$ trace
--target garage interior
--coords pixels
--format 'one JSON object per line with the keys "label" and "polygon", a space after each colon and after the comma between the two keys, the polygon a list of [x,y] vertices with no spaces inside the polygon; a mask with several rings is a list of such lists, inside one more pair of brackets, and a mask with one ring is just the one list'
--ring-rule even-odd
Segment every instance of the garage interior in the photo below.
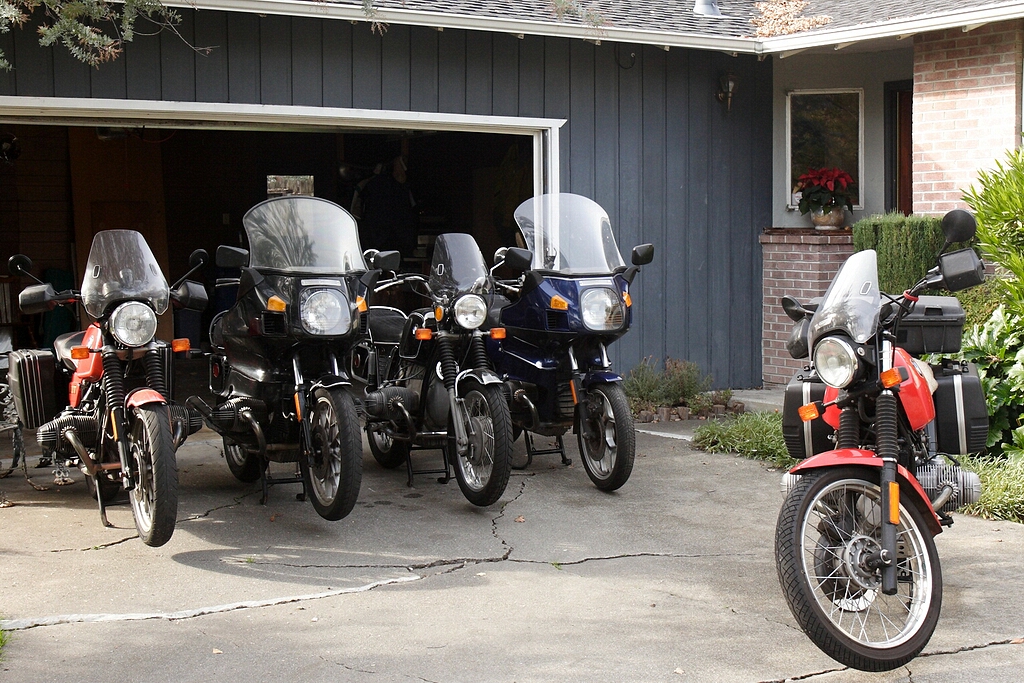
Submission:
{"label": "garage interior", "polygon": [[[98,127],[18,124],[0,124],[0,133],[16,136],[21,153],[10,163],[0,162],[0,256],[4,263],[16,252],[33,258],[35,274],[59,288],[78,287],[93,233],[102,229],[129,228],[143,232],[170,282],[185,272],[191,251],[204,247],[212,256],[219,244],[244,245],[241,217],[249,208],[268,197],[268,175],[313,176],[313,194],[350,208],[357,184],[400,155],[406,160],[407,186],[414,199],[420,246],[403,264],[403,270],[423,269],[429,262],[433,236],[445,232],[465,232],[474,235],[488,264],[496,247],[513,243],[513,208],[533,194],[533,137],[500,133],[350,129],[322,131],[239,129]],[[8,327],[14,348],[47,347],[57,335],[80,324],[64,311],[28,319],[17,310],[17,292],[24,283],[5,276],[1,292],[14,306],[4,307],[0,328]],[[218,271],[211,262],[201,277],[211,292],[211,305],[201,320],[162,318],[160,337],[189,336],[194,343],[205,341],[207,323],[213,314],[231,304],[211,291]]]}

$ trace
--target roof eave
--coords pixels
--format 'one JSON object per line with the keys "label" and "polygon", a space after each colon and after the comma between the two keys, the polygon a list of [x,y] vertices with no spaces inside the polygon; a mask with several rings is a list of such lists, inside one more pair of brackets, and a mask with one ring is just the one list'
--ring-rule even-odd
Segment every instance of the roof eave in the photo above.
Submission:
{"label": "roof eave", "polygon": [[966,27],[1015,19],[1024,18],[1024,4],[1017,3],[1001,7],[978,10],[965,10],[928,17],[919,17],[859,27],[837,28],[762,39],[762,51],[768,54],[884,38],[896,37],[960,27]]}
{"label": "roof eave", "polygon": [[[653,30],[633,30],[610,27],[594,27],[550,22],[500,19],[453,14],[382,8],[377,10],[376,19],[385,24],[411,25],[447,29],[461,29],[514,34],[522,34],[656,45],[661,46],[756,54],[761,52],[761,41],[751,38],[722,37]],[[249,13],[325,18],[363,22],[369,22],[361,7],[303,0],[169,0],[164,3],[174,7]]]}

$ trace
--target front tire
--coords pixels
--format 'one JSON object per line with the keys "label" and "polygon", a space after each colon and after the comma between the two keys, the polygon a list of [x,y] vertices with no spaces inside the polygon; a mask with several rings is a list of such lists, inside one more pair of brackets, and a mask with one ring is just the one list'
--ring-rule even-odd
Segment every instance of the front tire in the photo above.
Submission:
{"label": "front tire", "polygon": [[393,469],[405,463],[409,453],[409,443],[404,441],[398,441],[380,431],[367,430],[367,439],[371,453],[379,465],[386,469]]}
{"label": "front tire", "polygon": [[178,497],[178,476],[174,446],[167,407],[149,405],[136,408],[136,417],[131,427],[129,448],[135,471],[136,484],[129,494],[136,527],[142,542],[153,547],[163,546],[171,537],[175,528]]}
{"label": "front tire", "polygon": [[322,518],[332,521],[341,519],[351,512],[357,499],[361,482],[362,464],[362,442],[355,404],[350,394],[343,389],[329,390],[320,388],[313,393],[313,406],[309,416],[313,452],[308,457],[300,456],[300,466],[305,487],[314,508]]}
{"label": "front tire", "polygon": [[632,416],[626,395],[620,384],[599,384],[586,391],[582,400],[587,402],[587,421],[577,424],[579,450],[584,468],[594,485],[600,490],[610,492],[618,489],[628,480],[633,467],[635,456],[635,434]]}
{"label": "front tire", "polygon": [[475,505],[485,507],[495,503],[504,493],[511,471],[512,445],[512,424],[508,406],[500,386],[495,384],[483,385],[474,380],[466,379],[463,400],[463,416],[469,443],[466,453],[459,455],[456,445],[453,416],[449,416],[448,443],[447,450],[460,488],[467,499]]}
{"label": "front tire", "polygon": [[847,666],[866,671],[887,671],[903,666],[923,650],[935,628],[941,607],[942,589],[941,571],[934,543],[920,508],[907,498],[901,500],[898,536],[898,594],[887,596],[880,591],[880,572],[869,569],[862,560],[880,547],[881,494],[876,471],[848,467],[813,471],[803,475],[786,499],[778,519],[775,544],[778,576],[792,613],[808,637],[826,654]]}

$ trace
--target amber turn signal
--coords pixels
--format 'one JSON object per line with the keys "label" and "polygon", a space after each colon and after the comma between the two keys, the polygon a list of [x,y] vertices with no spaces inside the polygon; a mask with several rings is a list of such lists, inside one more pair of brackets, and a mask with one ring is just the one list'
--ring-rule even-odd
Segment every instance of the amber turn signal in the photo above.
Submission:
{"label": "amber turn signal", "polygon": [[492,328],[489,332],[491,339],[506,339],[506,328]]}
{"label": "amber turn signal", "polygon": [[820,416],[820,412],[816,403],[810,403],[802,406],[798,409],[798,414],[802,421],[808,422],[818,418]]}
{"label": "amber turn signal", "polygon": [[420,340],[428,340],[432,339],[432,331],[428,328],[419,328],[415,330],[414,335],[415,339]]}
{"label": "amber turn signal", "polygon": [[439,321],[443,320],[444,310],[441,306],[437,306],[434,311],[435,320]]}
{"label": "amber turn signal", "polygon": [[368,308],[365,299],[361,296],[357,296],[356,299],[357,308],[359,312],[366,312]]}
{"label": "amber turn signal", "polygon": [[180,352],[189,351],[191,347],[189,338],[180,338],[172,340],[171,347],[173,352]]}
{"label": "amber turn signal", "polygon": [[894,367],[881,373],[879,377],[884,388],[891,388],[898,385],[902,382],[902,377],[899,368]]}
{"label": "amber turn signal", "polygon": [[555,295],[551,297],[549,305],[551,309],[564,311],[569,309],[569,305],[567,301],[559,295]]}
{"label": "amber turn signal", "polygon": [[296,417],[297,421],[302,422],[302,415],[300,405],[300,399],[299,394],[297,391],[293,396],[294,400],[294,404],[296,413]]}
{"label": "amber turn signal", "polygon": [[632,305],[632,300],[630,295],[628,291],[623,293],[623,298],[624,302],[627,307],[631,307]]}
{"label": "amber turn signal", "polygon": [[267,310],[277,312],[283,312],[286,310],[287,306],[284,300],[275,295],[269,298],[267,304]]}
{"label": "amber turn signal", "polygon": [[89,357],[90,351],[87,347],[81,346],[77,346],[71,348],[71,358],[75,360],[81,360],[85,359]]}
{"label": "amber turn signal", "polygon": [[889,518],[889,522],[894,525],[899,524],[900,514],[900,497],[899,484],[896,482],[889,482],[888,486],[889,492],[889,508],[888,512]]}

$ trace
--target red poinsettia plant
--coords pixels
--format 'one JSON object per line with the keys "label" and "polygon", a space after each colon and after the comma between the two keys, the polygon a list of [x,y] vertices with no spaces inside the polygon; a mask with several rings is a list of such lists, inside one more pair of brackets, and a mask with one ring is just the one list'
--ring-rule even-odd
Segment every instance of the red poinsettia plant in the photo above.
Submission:
{"label": "red poinsettia plant", "polygon": [[827,214],[837,207],[844,207],[852,211],[852,204],[854,180],[848,173],[838,168],[821,168],[811,169],[799,177],[796,188],[801,194],[799,209],[802,214],[820,210]]}

